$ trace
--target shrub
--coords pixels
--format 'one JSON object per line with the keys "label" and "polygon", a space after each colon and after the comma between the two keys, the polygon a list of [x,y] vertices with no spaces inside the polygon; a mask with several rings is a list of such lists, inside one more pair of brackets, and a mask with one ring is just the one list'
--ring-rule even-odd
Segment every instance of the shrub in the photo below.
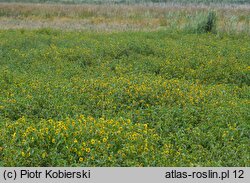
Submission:
{"label": "shrub", "polygon": [[209,12],[207,16],[199,23],[198,22],[196,33],[208,33],[210,32],[215,33],[216,31],[216,23],[217,19],[216,14],[215,12]]}

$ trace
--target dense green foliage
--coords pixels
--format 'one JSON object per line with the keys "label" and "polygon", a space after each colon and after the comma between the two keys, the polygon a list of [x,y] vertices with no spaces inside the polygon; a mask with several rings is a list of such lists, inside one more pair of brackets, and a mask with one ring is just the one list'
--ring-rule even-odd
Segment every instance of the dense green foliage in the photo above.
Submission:
{"label": "dense green foliage", "polygon": [[199,33],[207,33],[216,32],[216,13],[214,12],[209,12],[206,19],[199,23],[197,27],[197,30],[195,30]]}
{"label": "dense green foliage", "polygon": [[157,32],[92,33],[80,32],[63,32],[44,29],[34,31],[18,30],[0,31],[0,165],[5,166],[249,166],[249,138],[250,66],[250,37],[242,35],[235,36],[207,34],[196,34]]}

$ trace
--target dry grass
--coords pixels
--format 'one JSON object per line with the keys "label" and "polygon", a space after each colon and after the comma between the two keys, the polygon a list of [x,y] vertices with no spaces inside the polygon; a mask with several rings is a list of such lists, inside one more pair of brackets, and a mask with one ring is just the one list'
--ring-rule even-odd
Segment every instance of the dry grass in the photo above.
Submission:
{"label": "dry grass", "polygon": [[127,5],[98,5],[88,4],[74,5],[52,4],[33,4],[11,3],[0,3],[0,25],[1,29],[20,28],[37,28],[48,27],[62,29],[67,29],[107,31],[136,30],[154,30],[164,28],[170,28],[181,29],[193,23],[200,16],[211,10],[216,11],[219,19],[218,24],[218,29],[229,32],[232,31],[249,32],[250,12],[250,5],[196,5],[192,4],[185,6],[178,4],[149,4]]}

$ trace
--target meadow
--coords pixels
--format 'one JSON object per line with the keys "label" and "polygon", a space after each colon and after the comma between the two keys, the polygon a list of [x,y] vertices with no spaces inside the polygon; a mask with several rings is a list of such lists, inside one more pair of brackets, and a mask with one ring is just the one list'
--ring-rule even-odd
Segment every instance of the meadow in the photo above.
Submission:
{"label": "meadow", "polygon": [[[216,30],[202,32],[199,28],[199,24],[194,24],[188,28],[175,27],[163,29],[154,29],[146,26],[135,31],[128,28],[124,30],[112,29],[77,30],[73,28],[66,31],[57,27],[33,28],[26,27],[18,28],[1,27],[0,32],[0,166],[133,166],[137,167],[156,166],[249,166],[250,94],[250,39],[248,31],[234,30],[220,29],[220,9],[213,9],[218,17]],[[58,19],[67,15],[55,15],[43,18],[38,8],[25,17],[24,13],[27,9],[15,10],[19,19]],[[248,13],[234,8],[229,8],[231,14],[244,13],[242,20],[247,27]],[[1,18],[13,18],[14,11],[8,14],[12,9],[1,8]],[[125,6],[133,10],[129,14],[136,13],[135,9],[141,6]],[[85,5],[96,8],[102,8],[104,14],[106,6]],[[77,14],[84,11],[79,10],[70,18],[77,19]],[[186,11],[178,7],[174,12]],[[121,11],[121,17],[117,16],[116,19],[125,19]],[[32,6],[28,5],[13,4],[13,6]],[[204,14],[211,11],[205,8]],[[138,23],[144,15],[140,14]],[[6,3],[1,6],[12,6]],[[155,6],[150,13],[155,12]],[[64,12],[64,9],[54,11]],[[66,9],[71,6],[63,5]]]}
{"label": "meadow", "polygon": [[9,3],[0,3],[0,25],[1,29],[32,29],[48,28],[60,30],[102,32],[138,31],[154,31],[165,30],[174,32],[179,31],[192,32],[198,25],[200,23],[207,20],[208,12],[215,12],[217,18],[216,27],[217,31],[229,34],[234,34],[243,33],[250,34],[250,4],[215,4],[211,5],[201,4],[190,4],[186,5],[178,4],[135,4],[131,5],[127,4],[72,4],[68,5],[60,4]]}

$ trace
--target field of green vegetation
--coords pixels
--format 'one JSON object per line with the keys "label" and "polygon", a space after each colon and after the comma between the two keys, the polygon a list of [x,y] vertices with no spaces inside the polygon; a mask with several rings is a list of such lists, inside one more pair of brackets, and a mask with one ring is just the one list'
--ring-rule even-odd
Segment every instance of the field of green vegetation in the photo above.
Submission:
{"label": "field of green vegetation", "polygon": [[[0,166],[87,166],[115,167],[126,166],[142,167],[151,166],[155,167],[190,166],[250,166],[250,135],[250,25],[250,5],[193,5],[185,6],[178,4],[160,6],[156,5],[106,5],[84,4],[79,5],[16,3],[0,3]],[[224,0],[223,3],[233,3],[237,0]],[[192,3],[199,0],[188,0]],[[208,0],[213,3],[218,0]],[[176,0],[175,4],[183,0]]]}
{"label": "field of green vegetation", "polygon": [[250,80],[249,76],[250,38],[245,35],[187,34],[188,33],[147,32],[94,33],[80,32],[67,32],[44,29],[34,31],[18,30],[0,31],[0,130],[0,166],[7,166],[249,166],[249,88]]}

